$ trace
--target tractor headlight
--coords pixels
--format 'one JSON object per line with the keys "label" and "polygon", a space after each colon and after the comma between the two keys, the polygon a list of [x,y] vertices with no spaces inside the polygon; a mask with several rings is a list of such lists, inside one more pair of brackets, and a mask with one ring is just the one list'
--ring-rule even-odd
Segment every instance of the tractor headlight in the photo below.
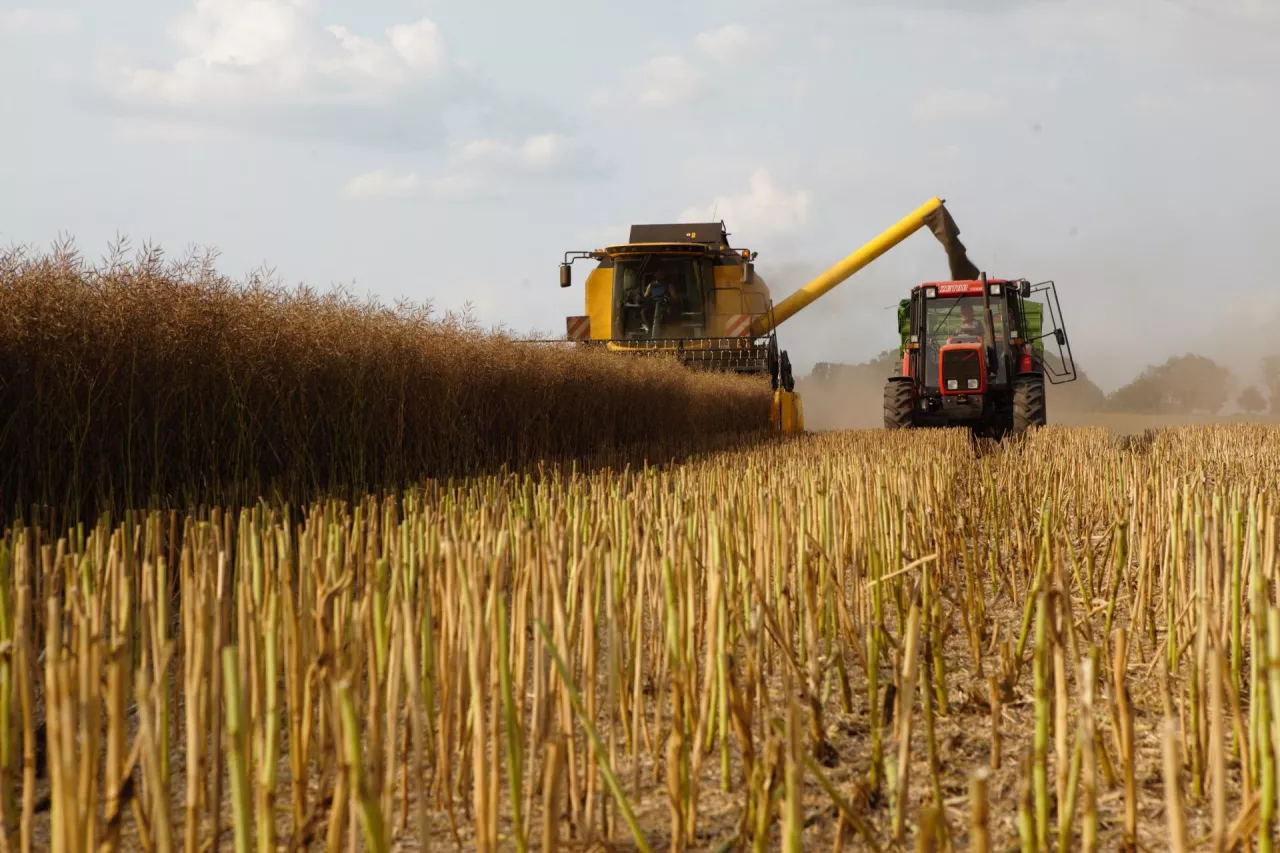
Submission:
{"label": "tractor headlight", "polygon": [[954,379],[949,379],[951,380],[947,380],[946,385],[948,390],[958,390],[958,381]]}
{"label": "tractor headlight", "polygon": [[979,386],[979,380],[975,378],[971,378],[967,380],[967,387],[970,389],[977,389]]}
{"label": "tractor headlight", "polygon": [[1001,291],[1001,285],[997,284],[990,284],[990,291],[991,295],[999,295]]}
{"label": "tractor headlight", "polygon": [[925,297],[931,299],[937,297],[937,287],[930,287],[925,289]]}

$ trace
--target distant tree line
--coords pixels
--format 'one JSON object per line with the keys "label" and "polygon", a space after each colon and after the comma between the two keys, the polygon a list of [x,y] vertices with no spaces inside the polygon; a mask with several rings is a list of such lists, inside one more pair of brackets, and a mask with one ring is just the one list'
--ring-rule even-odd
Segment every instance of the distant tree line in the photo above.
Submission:
{"label": "distant tree line", "polygon": [[1171,358],[1161,365],[1149,367],[1135,379],[1106,397],[1108,410],[1145,413],[1202,414],[1216,414],[1226,407],[1235,393],[1236,406],[1245,413],[1256,415],[1265,413],[1280,414],[1280,356],[1269,356],[1261,362],[1261,388],[1251,384],[1236,392],[1238,383],[1228,368],[1202,355],[1186,354]]}
{"label": "distant tree line", "polygon": [[1171,358],[1163,364],[1149,367],[1129,383],[1107,396],[1107,409],[1115,411],[1146,413],[1211,414],[1220,411],[1230,398],[1234,382],[1230,370],[1203,356],[1187,354]]}

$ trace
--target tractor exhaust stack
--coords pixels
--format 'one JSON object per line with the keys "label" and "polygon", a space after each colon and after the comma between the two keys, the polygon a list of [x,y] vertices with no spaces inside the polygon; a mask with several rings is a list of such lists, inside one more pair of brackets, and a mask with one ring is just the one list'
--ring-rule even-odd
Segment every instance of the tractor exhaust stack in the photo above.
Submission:
{"label": "tractor exhaust stack", "polygon": [[984,320],[984,338],[983,342],[987,357],[987,369],[988,375],[994,376],[996,372],[996,363],[994,358],[995,350],[994,323],[990,295],[990,286],[988,282],[986,272],[981,272],[981,278]]}

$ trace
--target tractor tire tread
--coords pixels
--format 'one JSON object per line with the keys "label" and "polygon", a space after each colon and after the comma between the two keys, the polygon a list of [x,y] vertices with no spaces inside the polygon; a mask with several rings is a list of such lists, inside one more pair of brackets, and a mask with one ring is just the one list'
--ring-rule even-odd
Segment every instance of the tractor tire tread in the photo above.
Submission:
{"label": "tractor tire tread", "polygon": [[913,420],[914,404],[914,391],[910,382],[900,381],[895,381],[891,379],[886,382],[884,389],[884,423],[886,429],[905,429],[914,426]]}
{"label": "tractor tire tread", "polygon": [[1026,376],[1015,379],[1013,417],[1013,432],[1023,433],[1034,427],[1041,427],[1047,425],[1047,411],[1045,385],[1043,376]]}

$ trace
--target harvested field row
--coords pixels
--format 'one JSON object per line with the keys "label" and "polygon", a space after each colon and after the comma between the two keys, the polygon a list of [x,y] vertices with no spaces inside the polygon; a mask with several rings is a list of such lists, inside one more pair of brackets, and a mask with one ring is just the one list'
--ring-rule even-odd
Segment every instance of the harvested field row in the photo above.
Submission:
{"label": "harvested field row", "polygon": [[726,438],[769,429],[769,382],[680,370],[673,364],[529,344],[482,332],[456,317],[436,318],[424,306],[383,307],[344,295],[287,289],[256,279],[241,287],[215,271],[210,260],[197,255],[171,262],[150,251],[127,263],[117,255],[90,266],[68,246],[50,254],[0,253],[0,509],[37,503],[70,508],[91,519],[98,508],[240,503],[268,495],[299,504],[336,494],[348,499],[434,477],[471,474],[566,460],[587,464],[665,458],[724,445]]}
{"label": "harvested field row", "polygon": [[13,652],[0,663],[0,822],[27,849],[101,850],[310,849],[810,849],[1035,850],[1272,849],[1280,736],[1280,621],[1276,532],[1280,428],[1203,426],[1115,442],[1104,431],[1049,428],[1003,447],[973,446],[963,433],[846,433],[750,447],[659,470],[488,477],[426,487],[358,505],[318,504],[291,521],[265,504],[199,518],[153,513],[56,538],[33,527],[12,531],[5,542],[1,642]]}

